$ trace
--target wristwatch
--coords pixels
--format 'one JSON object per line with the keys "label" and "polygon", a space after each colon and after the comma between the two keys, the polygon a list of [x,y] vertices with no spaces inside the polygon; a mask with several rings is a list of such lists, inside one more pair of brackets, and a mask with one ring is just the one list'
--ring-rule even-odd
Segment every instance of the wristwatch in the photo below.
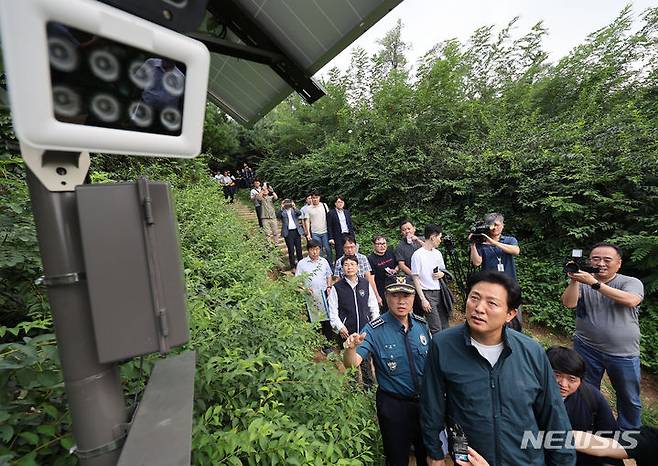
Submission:
{"label": "wristwatch", "polygon": [[590,285],[593,290],[599,290],[601,286],[601,282],[600,281],[596,281],[596,282]]}

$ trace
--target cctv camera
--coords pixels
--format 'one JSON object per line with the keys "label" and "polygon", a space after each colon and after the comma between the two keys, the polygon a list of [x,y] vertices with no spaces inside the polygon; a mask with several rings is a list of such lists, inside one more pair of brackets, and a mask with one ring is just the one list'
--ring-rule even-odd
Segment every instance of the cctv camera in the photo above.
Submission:
{"label": "cctv camera", "polygon": [[38,149],[188,157],[197,156],[201,147],[209,64],[209,52],[201,43],[170,30],[94,0],[0,0],[0,20],[4,61],[14,128],[20,141]]}

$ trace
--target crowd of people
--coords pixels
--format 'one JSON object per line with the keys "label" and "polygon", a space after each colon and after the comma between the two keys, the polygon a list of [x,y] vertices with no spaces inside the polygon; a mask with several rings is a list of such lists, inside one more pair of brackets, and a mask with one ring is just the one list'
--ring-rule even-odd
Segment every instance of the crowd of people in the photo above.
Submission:
{"label": "crowd of people", "polygon": [[[590,248],[589,263],[594,269],[568,272],[562,302],[566,308],[575,308],[576,328],[572,348],[555,347],[545,351],[540,344],[523,333],[521,313],[522,296],[514,258],[522,252],[517,238],[504,234],[504,216],[494,212],[482,219],[487,229],[469,236],[469,256],[473,265],[482,269],[469,278],[465,307],[465,322],[450,327],[453,298],[449,285],[451,277],[440,250],[444,232],[439,224],[427,224],[421,237],[411,220],[400,221],[398,244],[390,248],[384,234],[372,237],[373,252],[367,256],[359,252],[353,219],[342,196],[337,196],[331,209],[316,190],[308,194],[301,209],[289,198],[275,204],[279,198],[272,187],[254,178],[250,193],[261,227],[275,244],[280,232],[286,243],[291,270],[303,278],[310,321],[319,321],[330,352],[335,342],[342,343],[345,367],[358,367],[364,388],[377,386],[376,407],[388,465],[406,465],[412,451],[418,465],[442,465],[449,450],[458,464],[583,465],[619,464],[619,458],[634,457],[643,466],[655,451],[655,430],[641,428],[639,333],[638,310],[644,294],[641,280],[618,273],[622,264],[622,251],[612,243],[597,243]],[[616,395],[617,419],[599,390],[603,374],[607,372]],[[618,432],[634,433],[634,448],[619,443]],[[573,432],[590,443],[569,447],[568,440]],[[547,435],[540,444],[523,442],[529,438]],[[599,432],[611,439],[584,435],[581,431]],[[307,257],[302,255],[302,237],[306,239]],[[602,448],[590,446],[597,438]]]}
{"label": "crowd of people", "polygon": [[221,172],[217,172],[214,176],[214,179],[222,186],[225,199],[232,203],[233,203],[235,194],[239,188],[247,188],[252,185],[255,174],[254,170],[249,167],[247,163],[244,163],[243,166],[236,171],[236,176],[232,175],[230,170],[226,169]]}

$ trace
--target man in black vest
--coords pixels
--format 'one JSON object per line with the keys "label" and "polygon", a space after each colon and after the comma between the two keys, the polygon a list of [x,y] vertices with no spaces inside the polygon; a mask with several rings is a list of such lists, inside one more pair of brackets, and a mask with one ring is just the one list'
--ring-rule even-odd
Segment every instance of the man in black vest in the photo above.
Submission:
{"label": "man in black vest", "polygon": [[[328,300],[329,316],[332,327],[340,336],[344,340],[354,333],[360,333],[364,326],[379,316],[379,308],[375,292],[367,279],[358,276],[358,260],[356,256],[345,255],[342,263],[344,278],[335,283],[330,292]],[[370,371],[370,362],[361,366],[365,386],[369,387],[372,382],[372,375]]]}

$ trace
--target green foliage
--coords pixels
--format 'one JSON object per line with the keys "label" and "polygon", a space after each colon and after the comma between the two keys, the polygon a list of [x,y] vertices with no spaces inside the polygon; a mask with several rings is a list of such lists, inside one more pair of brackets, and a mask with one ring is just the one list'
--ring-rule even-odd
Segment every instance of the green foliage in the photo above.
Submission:
{"label": "green foliage", "polygon": [[[401,68],[379,66],[382,57],[391,57],[404,48],[399,25],[379,43],[383,48],[370,57],[362,50],[353,51],[351,67],[343,74],[333,69],[328,98],[340,107],[331,109],[340,118],[341,126],[307,125],[326,116],[325,109],[297,106],[292,99],[280,105],[257,129],[268,142],[258,172],[278,187],[278,192],[300,200],[313,186],[321,189],[326,197],[341,193],[347,196],[348,206],[368,231],[389,231],[398,219],[409,216],[420,226],[433,219],[459,239],[463,239],[470,223],[487,212],[498,211],[507,216],[507,229],[521,241],[519,276],[530,318],[569,333],[574,325],[572,312],[562,308],[559,298],[565,284],[560,269],[571,248],[606,240],[621,244],[627,252],[621,272],[642,279],[647,289],[641,315],[643,364],[655,370],[658,359],[655,318],[658,311],[657,238],[658,158],[658,8],[645,10],[636,29],[629,7],[624,8],[611,24],[595,32],[556,64],[549,63],[541,43],[547,32],[540,22],[518,38],[513,34],[516,18],[498,31],[491,25],[477,29],[466,44],[454,39],[436,45],[419,61],[414,81]],[[287,134],[295,134],[296,151],[290,151],[287,136],[272,129],[284,123]]]}
{"label": "green foliage", "polygon": [[[24,321],[45,319],[49,312],[48,304],[44,295],[33,282],[40,276],[41,262],[38,249],[35,230],[25,178],[25,171],[22,160],[18,155],[2,151],[0,155],[0,342],[7,329],[12,329]],[[0,132],[5,140],[10,140],[14,137],[11,131],[11,123],[9,115],[4,112],[0,114]],[[22,325],[29,325],[25,321]]]}
{"label": "green foliage", "polygon": [[28,466],[43,464],[52,464],[58,466],[77,464],[74,458],[68,454],[68,449],[73,446],[68,411],[64,397],[63,382],[56,350],[54,334],[43,334],[33,338],[25,336],[21,342],[0,344],[0,462]]}

